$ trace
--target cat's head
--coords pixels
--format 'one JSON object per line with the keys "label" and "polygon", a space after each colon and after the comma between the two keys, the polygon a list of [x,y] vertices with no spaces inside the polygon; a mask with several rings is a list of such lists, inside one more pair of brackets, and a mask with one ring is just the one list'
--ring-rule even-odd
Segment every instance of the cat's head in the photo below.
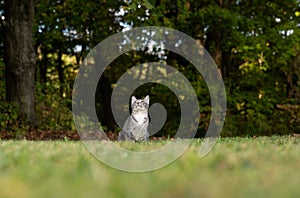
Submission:
{"label": "cat's head", "polygon": [[146,112],[148,111],[149,103],[149,97],[148,95],[143,99],[136,99],[135,95],[134,97],[133,95],[131,99],[131,104],[132,112]]}

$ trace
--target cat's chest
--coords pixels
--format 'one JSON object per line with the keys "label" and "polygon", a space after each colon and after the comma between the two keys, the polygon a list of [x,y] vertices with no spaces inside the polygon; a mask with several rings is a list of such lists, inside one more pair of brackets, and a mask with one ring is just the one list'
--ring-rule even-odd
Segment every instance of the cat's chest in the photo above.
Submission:
{"label": "cat's chest", "polygon": [[148,114],[146,113],[135,113],[137,114],[132,114],[132,119],[139,124],[143,124],[148,122]]}

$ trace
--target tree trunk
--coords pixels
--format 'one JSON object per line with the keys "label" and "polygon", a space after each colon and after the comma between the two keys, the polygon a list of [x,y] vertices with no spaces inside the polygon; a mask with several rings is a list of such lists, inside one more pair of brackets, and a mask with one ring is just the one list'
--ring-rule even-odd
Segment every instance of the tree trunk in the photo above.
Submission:
{"label": "tree trunk", "polygon": [[35,70],[36,57],[34,47],[32,30],[33,26],[35,3],[36,0],[5,0],[5,25],[4,29],[5,39],[5,61],[6,83],[6,100],[10,102],[13,101],[19,103],[23,116],[32,124],[34,124],[34,110]]}
{"label": "tree trunk", "polygon": [[111,99],[112,91],[110,83],[108,78],[103,74],[102,75],[99,81],[99,83],[100,83],[97,88],[98,89],[97,92],[98,92],[97,96],[100,96],[100,102],[102,107],[102,111],[100,115],[100,119],[102,124],[107,127],[108,131],[114,132],[115,131],[116,123],[114,119],[114,118],[111,107]]}
{"label": "tree trunk", "polygon": [[46,84],[47,80],[47,69],[48,63],[49,61],[47,56],[48,54],[48,49],[47,51],[46,47],[42,47],[41,49],[42,57],[42,61],[40,65],[40,81],[42,84]]}
{"label": "tree trunk", "polygon": [[[204,46],[208,51],[218,67],[221,73],[223,78],[226,78],[229,74],[229,69],[230,69],[228,61],[229,57],[229,52],[224,51],[222,44],[226,39],[228,30],[222,28],[221,23],[223,23],[226,21],[223,21],[222,17],[218,18],[219,16],[216,14],[215,24],[211,25],[208,30],[207,34],[207,38]],[[218,0],[217,2],[220,9],[228,9],[228,7],[236,1],[228,0]]]}
{"label": "tree trunk", "polygon": [[57,66],[58,74],[60,86],[60,96],[63,97],[64,87],[64,71],[63,64],[62,55],[63,55],[61,51],[61,50],[58,51]]}
{"label": "tree trunk", "polygon": [[210,27],[210,28],[207,34],[207,38],[206,40],[205,47],[208,51],[215,62],[219,69],[222,69],[222,65],[223,57],[222,58],[223,53],[221,45],[222,39],[222,31],[217,27]]}

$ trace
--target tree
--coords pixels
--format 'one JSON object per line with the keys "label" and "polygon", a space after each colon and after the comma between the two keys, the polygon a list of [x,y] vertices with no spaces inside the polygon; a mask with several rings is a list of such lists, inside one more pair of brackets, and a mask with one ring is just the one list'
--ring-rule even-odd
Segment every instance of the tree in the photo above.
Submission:
{"label": "tree", "polygon": [[[66,85],[65,81],[68,76],[66,75],[67,67],[61,55],[76,56],[77,65],[73,65],[73,69],[80,64],[88,52],[96,45],[109,36],[121,30],[118,18],[115,13],[119,12],[120,6],[124,2],[115,0],[105,1],[57,0],[58,1],[44,0],[37,3],[36,16],[36,21],[35,34],[36,46],[40,51],[42,57],[37,64],[37,77],[43,85],[47,80],[46,72],[51,68],[55,73],[58,73],[58,85],[60,89],[60,95],[62,96]],[[108,130],[115,131],[115,122],[111,112],[110,96],[112,91],[110,79],[104,75],[99,82],[99,88],[97,92],[97,102],[101,107],[101,113],[98,114],[102,125],[106,126]],[[55,84],[52,79],[51,85]]]}
{"label": "tree", "polygon": [[[300,7],[299,0],[286,1],[274,0],[255,0],[251,1],[243,0],[191,0],[173,1],[159,0],[143,1],[139,0],[125,1],[108,0],[104,1],[94,0],[85,1],[77,0],[41,0],[35,7],[35,22],[33,27],[35,48],[39,57],[34,75],[34,51],[28,44],[33,42],[29,38],[34,5],[34,1],[23,3],[16,0],[10,1],[5,1],[5,13],[3,6],[5,0],[0,0],[0,76],[3,70],[2,51],[7,50],[5,55],[7,90],[7,101],[16,101],[24,106],[30,100],[23,96],[33,94],[34,84],[31,80],[35,76],[37,90],[36,99],[36,114],[47,111],[47,115],[54,115],[53,110],[48,110],[49,104],[61,109],[65,104],[70,109],[73,82],[78,68],[87,53],[96,45],[104,39],[117,32],[139,26],[161,26],[173,28],[189,35],[202,44],[209,52],[221,71],[226,86],[228,106],[225,129],[230,135],[245,134],[265,134],[284,133],[299,130],[299,112],[294,119],[282,107],[298,107],[300,96],[300,25]],[[109,131],[117,130],[111,110],[111,97],[112,89],[119,78],[131,67],[145,62],[162,61],[172,66],[187,77],[193,86],[197,94],[201,111],[201,118],[199,130],[205,132],[210,119],[210,97],[205,83],[193,66],[186,59],[175,53],[165,50],[163,58],[154,54],[149,55],[145,47],[144,51],[133,50],[120,56],[109,65],[99,80],[96,95],[96,110],[100,123]],[[170,134],[176,130],[180,111],[177,99],[171,91],[167,92],[167,88],[156,84],[148,84],[135,90],[134,94],[142,97],[147,93],[152,94],[150,101],[163,103],[168,113],[168,119],[165,125],[165,131]],[[54,103],[52,99],[41,105],[50,93],[65,102]],[[4,96],[4,88],[0,92],[0,101]],[[5,78],[0,77],[0,84],[4,84]],[[31,115],[23,108],[24,115]],[[56,115],[65,115],[69,113],[61,112]],[[5,48],[2,44],[6,39]],[[158,48],[154,50],[164,50]]]}
{"label": "tree", "polygon": [[[299,18],[299,0],[283,1],[275,0],[271,1],[223,0],[204,1],[185,0],[173,2],[163,1],[151,1],[154,9],[137,0],[133,0],[125,7],[124,24],[132,24],[133,27],[147,25],[157,25],[171,27],[186,33],[199,41],[209,52],[221,71],[226,85],[228,105],[227,124],[229,133],[246,133],[265,134],[284,133],[300,129],[286,127],[292,119],[276,109],[277,104],[285,103],[298,104],[300,96],[299,81],[300,77],[299,66]],[[177,68],[194,84],[198,83],[193,72],[185,73],[188,69],[188,64],[180,60],[178,56],[168,53],[167,58],[167,63]],[[206,93],[202,90],[197,92],[201,103],[206,96],[201,94]],[[206,108],[207,104],[203,103],[204,109]]]}
{"label": "tree", "polygon": [[33,26],[34,12],[36,0],[28,0],[24,1],[20,0],[5,0],[4,3],[5,14],[4,31],[5,43],[4,41],[5,56],[4,60],[5,64],[6,78],[6,100],[10,102],[17,102],[20,106],[21,111],[26,120],[33,124],[34,124],[34,103],[35,99],[34,95],[35,85],[35,67],[36,57],[34,47],[32,30]]}

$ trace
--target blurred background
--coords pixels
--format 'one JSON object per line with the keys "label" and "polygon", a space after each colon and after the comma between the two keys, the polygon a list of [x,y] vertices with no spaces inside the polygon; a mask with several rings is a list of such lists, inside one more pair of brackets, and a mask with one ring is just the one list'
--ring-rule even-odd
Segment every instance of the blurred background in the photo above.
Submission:
{"label": "blurred background", "polygon": [[[130,30],[131,28],[143,26],[162,26],[172,28],[185,33],[201,43],[213,58],[221,73],[226,87],[227,97],[227,112],[225,124],[221,136],[242,136],[283,135],[300,133],[300,1],[262,0],[184,0],[178,1],[156,0],[105,0],[101,1],[93,0],[30,0],[26,1],[0,0],[0,130],[2,139],[14,138],[41,139],[78,139],[72,116],[72,87],[80,65],[91,49],[106,38],[118,32]],[[198,98],[201,116],[196,137],[201,137],[205,134],[210,118],[210,96],[205,82],[191,63],[179,55],[163,49],[156,49],[151,53],[146,49],[137,51],[131,51],[120,56],[107,67],[98,84],[96,96],[96,110],[101,125],[113,140],[120,128],[116,124],[111,112],[110,102],[112,90],[120,76],[133,66],[147,62],[163,62],[175,68],[186,76],[194,88]],[[176,95],[165,86],[149,82],[135,90],[134,95],[141,98],[149,93],[151,103],[162,103],[166,109],[168,117],[164,126],[155,136],[160,137],[171,137],[175,134],[180,122],[180,107]]]}

